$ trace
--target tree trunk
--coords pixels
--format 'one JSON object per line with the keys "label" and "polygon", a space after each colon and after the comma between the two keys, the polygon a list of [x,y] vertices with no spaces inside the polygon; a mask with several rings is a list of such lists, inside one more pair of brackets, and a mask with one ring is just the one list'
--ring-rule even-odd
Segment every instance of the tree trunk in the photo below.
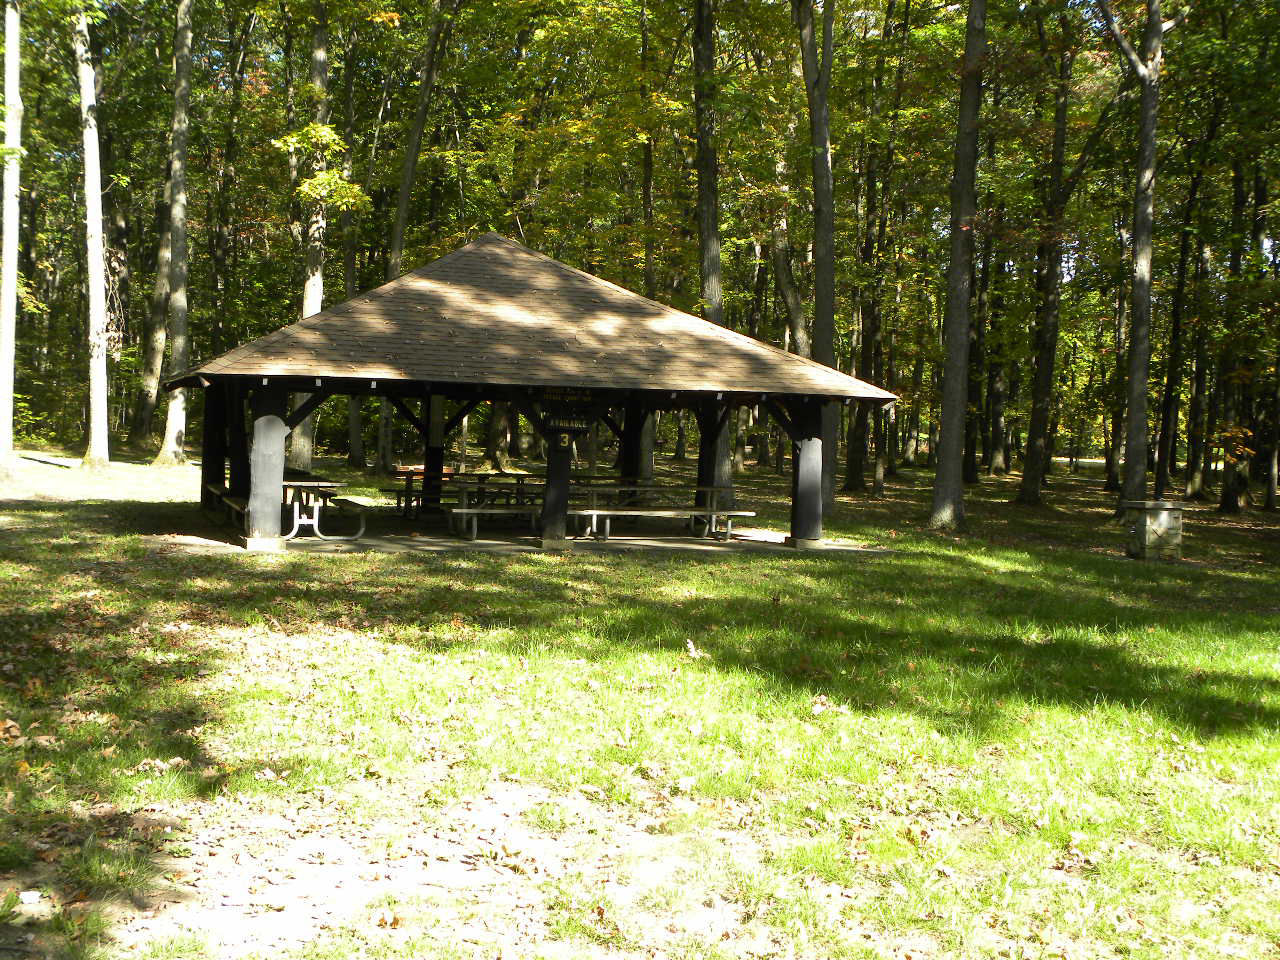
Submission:
{"label": "tree trunk", "polygon": [[811,348],[809,334],[805,320],[803,305],[797,288],[792,270],[787,224],[784,216],[774,225],[770,246],[776,289],[786,311],[793,352],[799,356],[811,357]]}
{"label": "tree trunk", "polygon": [[1204,309],[1204,282],[1207,271],[1207,248],[1202,239],[1197,241],[1196,264],[1195,268],[1196,308],[1192,386],[1187,421],[1187,458],[1183,494],[1186,500],[1203,500],[1205,495],[1205,467],[1207,442],[1206,423],[1206,399],[1208,352],[1208,332]]}
{"label": "tree trunk", "polygon": [[376,443],[375,461],[374,470],[379,475],[386,476],[391,474],[394,466],[394,453],[392,447],[394,415],[392,403],[383,396],[380,401]]}
{"label": "tree trunk", "polygon": [[[1248,482],[1247,462],[1243,455],[1241,396],[1243,389],[1238,368],[1239,359],[1233,338],[1228,336],[1224,341],[1218,372],[1221,395],[1220,403],[1222,426],[1219,432],[1223,439],[1223,464],[1219,511],[1225,513],[1238,513],[1241,509],[1242,496],[1247,492]],[[1239,321],[1241,312],[1241,282],[1243,274],[1245,236],[1244,218],[1247,198],[1242,165],[1238,158],[1232,161],[1232,187],[1231,234],[1228,268],[1230,283],[1227,296],[1227,320],[1229,328]]]}
{"label": "tree trunk", "polygon": [[226,122],[227,127],[213,200],[212,262],[214,309],[209,332],[212,352],[216,355],[226,350],[228,316],[233,314],[239,287],[239,276],[231,265],[234,232],[232,199],[237,178],[237,164],[239,144],[239,122],[243,100],[243,90],[250,38],[257,22],[257,12],[250,12],[244,16],[243,23],[237,28],[234,14],[229,15],[227,26],[231,40],[228,56],[231,63],[231,101]]}
{"label": "tree trunk", "polygon": [[401,273],[405,231],[407,226],[409,208],[424,131],[430,113],[439,61],[442,59],[452,15],[461,4],[461,0],[434,0],[432,21],[419,73],[419,89],[416,110],[407,138],[402,165],[396,211],[387,262],[386,280],[396,279]]}
{"label": "tree trunk", "polygon": [[976,297],[976,309],[972,309],[969,336],[969,358],[967,374],[967,402],[962,469],[964,484],[979,483],[979,442],[982,431],[983,411],[983,387],[985,360],[985,331],[990,310],[990,293],[992,242],[989,233],[983,240],[980,266],[977,271],[978,283]]}
{"label": "tree trunk", "polygon": [[1268,511],[1276,511],[1278,507],[1277,499],[1280,494],[1280,445],[1280,353],[1273,369],[1274,377],[1271,400],[1271,438],[1269,454],[1267,461],[1267,486],[1263,508]]}
{"label": "tree trunk", "polygon": [[990,295],[991,317],[988,353],[988,400],[989,428],[991,439],[990,453],[987,466],[990,475],[1002,475],[1008,472],[1009,464],[1007,426],[1005,418],[1006,403],[1008,394],[1008,377],[1006,364],[1004,324],[1004,280],[1007,268],[1007,262],[1002,253],[995,265],[994,276]]}
{"label": "tree trunk", "polygon": [[930,526],[953,531],[964,523],[962,460],[966,406],[970,316],[971,260],[973,255],[972,230],[976,209],[975,180],[978,155],[978,127],[982,90],[982,72],[986,49],[986,0],[969,0],[964,60],[962,71],[958,122],[954,153],[954,170],[951,188],[950,257],[947,274],[947,295],[944,326],[945,366],[937,473],[935,477]]}
{"label": "tree trunk", "polygon": [[[325,236],[327,225],[325,203],[319,199],[308,206],[305,236],[305,268],[300,318],[305,319],[321,311],[324,303]],[[317,125],[327,125],[330,118],[327,6],[324,0],[316,0],[314,11],[310,72],[310,81],[315,102],[314,121]],[[288,465],[295,470],[311,473],[314,447],[315,415],[313,411],[291,433]],[[311,175],[318,175],[326,171],[327,163],[323,154],[317,153],[310,166]],[[295,409],[309,398],[309,394],[296,394],[293,400]]]}
{"label": "tree trunk", "polygon": [[[188,110],[191,86],[192,0],[179,0],[176,10],[174,42],[175,92],[170,158],[172,197],[170,222],[171,250],[168,339],[170,346],[170,369],[174,374],[186,371],[189,362],[187,279],[188,271],[186,165],[189,134]],[[187,422],[187,387],[171,392],[167,413],[164,440],[154,462],[159,465],[178,463],[185,461],[185,434]]]}
{"label": "tree trunk", "polygon": [[108,393],[107,354],[109,336],[106,300],[105,259],[101,202],[101,173],[97,124],[96,73],[90,54],[88,17],[83,11],[76,14],[73,34],[79,89],[83,142],[86,243],[86,281],[88,298],[89,406],[87,446],[82,463],[86,468],[105,466],[109,462],[107,397]]}
{"label": "tree trunk", "polygon": [[[357,56],[357,48],[354,39],[349,45],[344,66],[344,113],[346,150],[344,156],[344,176],[349,182],[354,176],[355,123],[354,84]],[[354,213],[348,209],[341,214],[341,225],[343,244],[343,291],[345,299],[353,299],[358,292],[356,257],[357,240]],[[347,436],[348,444],[347,459],[348,465],[358,469],[366,468],[363,425],[361,412],[362,396],[354,394],[347,397]]]}
{"label": "tree trunk", "polygon": [[1134,266],[1128,364],[1127,405],[1128,409],[1122,500],[1145,500],[1149,426],[1147,416],[1150,355],[1151,295],[1155,184],[1157,158],[1159,87],[1164,35],[1171,25],[1164,24],[1161,0],[1147,0],[1147,15],[1139,50],[1134,48],[1115,22],[1108,0],[1099,0],[1099,8],[1117,46],[1135,75],[1140,89],[1139,120],[1133,227]]}
{"label": "tree trunk", "polygon": [[[792,0],[793,15],[800,34],[801,56],[809,119],[812,174],[814,234],[814,317],[812,333],[812,359],[835,368],[835,260],[834,187],[830,139],[829,91],[834,49],[833,32],[836,0],[824,0],[822,14],[822,35],[820,41],[815,28],[813,0]],[[834,404],[826,404],[823,409],[822,430],[823,503],[828,508],[834,503],[837,438],[840,412]]]}
{"label": "tree trunk", "polygon": [[23,108],[20,87],[21,47],[21,24],[18,0],[5,0],[4,116],[5,120],[5,148],[3,188],[3,239],[0,243],[0,483],[11,475],[14,452],[14,383],[15,375],[19,224],[20,216],[20,174]]}
{"label": "tree trunk", "polygon": [[166,162],[167,171],[162,197],[157,209],[158,242],[156,254],[155,277],[143,334],[142,351],[142,368],[140,390],[129,433],[129,444],[142,450],[151,443],[154,413],[158,403],[160,382],[167,338],[167,320],[171,278],[172,242],[171,226],[172,218],[172,185],[171,162]]}
{"label": "tree trunk", "polygon": [[704,318],[719,325],[724,323],[718,188],[718,164],[716,138],[716,101],[717,97],[715,0],[694,0],[693,60],[694,72],[694,99],[696,136],[695,167],[697,179],[697,218],[699,239],[702,313]]}
{"label": "tree trunk", "polygon": [[[693,54],[695,125],[695,167],[697,179],[697,215],[700,255],[701,303],[703,319],[724,326],[724,311],[719,217],[717,135],[717,105],[715,0],[694,0]],[[728,430],[719,434],[716,451],[716,476],[731,481],[732,473]],[[732,505],[735,497],[730,493],[726,499]]]}

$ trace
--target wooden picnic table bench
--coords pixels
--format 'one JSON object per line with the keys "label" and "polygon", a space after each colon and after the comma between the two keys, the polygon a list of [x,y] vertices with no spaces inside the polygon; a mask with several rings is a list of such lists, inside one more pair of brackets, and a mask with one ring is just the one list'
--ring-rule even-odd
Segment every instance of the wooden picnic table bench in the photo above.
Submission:
{"label": "wooden picnic table bench", "polygon": [[205,488],[218,502],[225,512],[227,520],[244,530],[248,507],[248,498],[233,496],[225,485],[213,483],[206,483]]}
{"label": "wooden picnic table bench", "polygon": [[[587,534],[601,540],[609,539],[611,532],[611,520],[615,517],[634,517],[688,519],[690,531],[696,534],[695,526],[699,521],[705,525],[705,536],[725,540],[731,539],[734,518],[757,516],[755,511],[722,509],[712,510],[698,507],[674,508],[663,508],[639,506],[611,506],[598,508],[570,508],[567,514],[584,519]],[[723,531],[719,528],[723,518]]]}
{"label": "wooden picnic table bench", "polygon": [[[732,487],[616,483],[581,486],[578,491],[579,499],[585,498],[586,504],[570,505],[569,514],[584,520],[584,532],[598,539],[608,539],[611,532],[611,520],[615,517],[687,518],[691,533],[697,533],[697,523],[703,523],[705,536],[727,540],[731,538],[734,518],[755,516],[756,512],[720,505],[723,498],[732,495]],[[695,502],[688,504],[691,495]],[[725,525],[720,529],[721,519]]]}
{"label": "wooden picnic table bench", "polygon": [[519,516],[528,517],[535,530],[541,510],[541,503],[536,504],[514,505],[485,504],[463,507],[447,507],[451,530],[469,540],[475,540],[478,535],[478,520],[480,516]]}

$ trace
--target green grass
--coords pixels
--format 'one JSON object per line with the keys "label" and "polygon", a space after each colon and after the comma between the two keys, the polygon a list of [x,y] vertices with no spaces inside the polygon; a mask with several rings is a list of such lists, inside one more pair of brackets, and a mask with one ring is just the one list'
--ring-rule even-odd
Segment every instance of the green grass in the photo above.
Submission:
{"label": "green grass", "polygon": [[[740,944],[690,928],[658,936],[668,918],[720,910],[781,956],[985,956],[1266,957],[1280,951],[1280,672],[1277,526],[1255,517],[1189,516],[1186,563],[1141,565],[1122,557],[1123,537],[1094,481],[1056,477],[1051,510],[1009,506],[1009,481],[988,482],[970,498],[971,534],[941,538],[922,529],[928,476],[904,471],[881,501],[842,499],[830,531],[879,552],[709,555],[675,553],[238,555],[159,550],[144,535],[205,529],[189,504],[7,502],[0,517],[0,715],[19,724],[28,742],[0,750],[0,883],[49,859],[55,896],[108,900],[146,889],[181,844],[132,832],[126,815],[146,806],[277,809],[337,796],[351,820],[395,831],[407,808],[426,820],[495,782],[530,783],[551,794],[517,816],[536,834],[578,842],[564,877],[523,879],[544,910],[546,942],[639,957],[656,943],[671,956],[741,956]],[[406,935],[360,921],[328,930],[297,956],[473,956],[430,922],[431,905],[406,901]],[[611,829],[638,824],[679,861],[674,873],[634,867],[602,894],[586,871]],[[742,486],[769,524],[783,521],[785,485],[771,474],[751,473]],[[204,939],[151,947],[153,956],[202,956]],[[574,812],[585,799],[602,824]]]}

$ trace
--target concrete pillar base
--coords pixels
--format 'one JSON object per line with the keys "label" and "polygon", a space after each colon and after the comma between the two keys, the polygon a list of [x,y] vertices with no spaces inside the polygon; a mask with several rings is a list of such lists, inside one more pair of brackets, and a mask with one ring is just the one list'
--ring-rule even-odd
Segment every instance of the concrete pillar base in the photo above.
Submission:
{"label": "concrete pillar base", "polygon": [[246,537],[244,542],[246,551],[257,552],[280,553],[285,552],[285,541],[283,537]]}
{"label": "concrete pillar base", "polygon": [[788,536],[784,541],[785,545],[792,547],[799,550],[814,549],[821,549],[824,544],[823,539],[814,539],[796,538]]}

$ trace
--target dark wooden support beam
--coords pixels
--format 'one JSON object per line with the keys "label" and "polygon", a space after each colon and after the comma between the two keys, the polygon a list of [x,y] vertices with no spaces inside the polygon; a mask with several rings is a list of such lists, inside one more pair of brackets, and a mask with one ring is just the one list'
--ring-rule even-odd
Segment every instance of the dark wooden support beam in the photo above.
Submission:
{"label": "dark wooden support beam", "polygon": [[624,431],[624,427],[620,425],[607,410],[600,415],[600,420],[614,435],[621,444]]}
{"label": "dark wooden support beam", "polygon": [[795,399],[790,404],[790,421],[794,428],[791,523],[791,534],[787,542],[798,548],[816,547],[821,544],[823,513],[823,458],[822,454],[823,402],[817,399]]}
{"label": "dark wooden support beam", "polygon": [[201,484],[200,499],[202,507],[215,510],[220,504],[220,496],[209,488],[223,488],[226,483],[226,464],[228,448],[227,435],[227,416],[226,389],[222,383],[210,383],[204,390],[204,411],[202,427]]}
{"label": "dark wooden support beam", "polygon": [[425,438],[428,433],[428,427],[408,406],[403,399],[397,396],[388,396],[394,408]]}
{"label": "dark wooden support beam", "polygon": [[795,426],[785,408],[775,400],[769,399],[765,404],[789,438],[794,441],[797,439],[797,435]]}
{"label": "dark wooden support beam", "polygon": [[225,413],[229,429],[229,465],[228,488],[233,497],[248,498],[250,490],[250,469],[249,436],[246,424],[245,393],[243,385],[238,382],[226,382],[224,395]]}
{"label": "dark wooden support beam", "polygon": [[445,459],[443,406],[444,397],[434,393],[423,402],[423,416],[427,424],[424,452],[424,504],[439,505],[443,483]]}
{"label": "dark wooden support beam", "polygon": [[281,524],[285,459],[285,441],[290,431],[286,423],[289,394],[283,390],[267,388],[255,391],[252,400],[253,433],[250,450],[251,480],[246,521],[246,549],[261,551],[279,551],[283,549]]}
{"label": "dark wooden support beam", "polygon": [[545,436],[547,444],[547,471],[541,519],[542,547],[552,549],[563,549],[567,544],[567,514],[569,503],[571,463],[573,448],[573,435],[566,432],[553,433]]}
{"label": "dark wooden support beam", "polygon": [[480,397],[465,402],[445,423],[443,427],[443,437],[448,437],[475,408],[480,405],[484,398]]}
{"label": "dark wooden support beam", "polygon": [[323,403],[334,395],[331,391],[322,391],[308,394],[306,399],[290,412],[285,419],[286,425],[291,431],[299,425]]}

